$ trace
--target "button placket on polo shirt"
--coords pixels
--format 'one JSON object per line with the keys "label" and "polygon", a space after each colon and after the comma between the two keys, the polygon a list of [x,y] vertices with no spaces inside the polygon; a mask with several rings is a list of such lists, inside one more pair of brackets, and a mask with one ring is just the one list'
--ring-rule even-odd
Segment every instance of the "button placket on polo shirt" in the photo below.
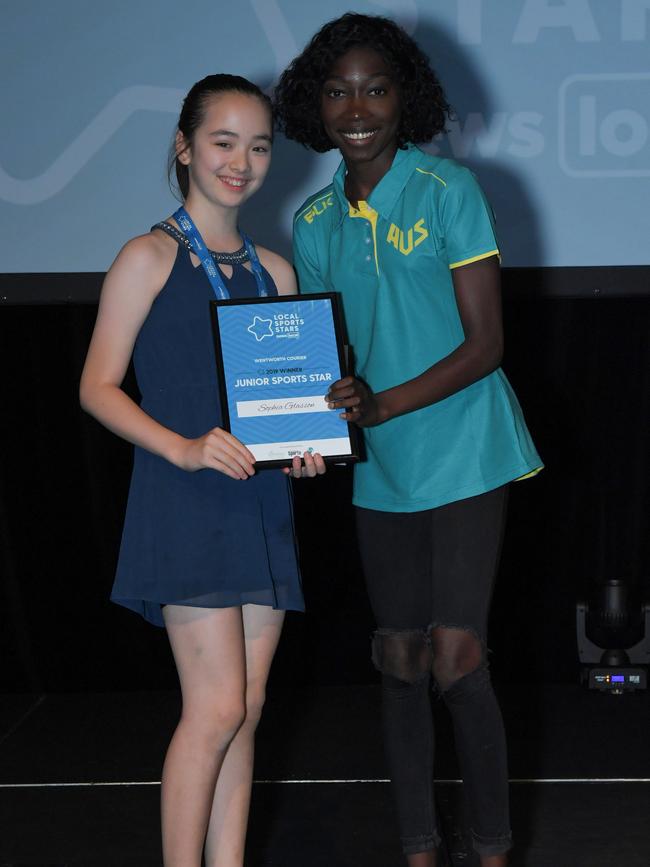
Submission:
{"label": "button placket on polo shirt", "polygon": [[372,245],[372,230],[370,222],[368,220],[364,221],[366,225],[365,230],[365,236],[364,240],[366,245],[366,249],[365,262],[372,262],[373,256],[368,250],[370,245]]}
{"label": "button placket on polo shirt", "polygon": [[374,260],[373,249],[372,227],[369,220],[363,219],[364,227],[364,244],[361,250],[364,266],[364,272],[376,277],[376,268]]}
{"label": "button placket on polo shirt", "polygon": [[[373,276],[376,280],[379,276],[378,251],[375,247],[375,241],[373,229],[373,221],[366,216],[370,211],[371,217],[374,212],[365,202],[360,202],[360,208],[350,205],[347,219],[352,221],[351,229],[356,223],[356,229],[353,230],[353,239],[357,239],[355,245],[355,260],[357,255],[361,255],[360,269],[365,276]],[[359,238],[359,230],[361,230],[361,238]]]}

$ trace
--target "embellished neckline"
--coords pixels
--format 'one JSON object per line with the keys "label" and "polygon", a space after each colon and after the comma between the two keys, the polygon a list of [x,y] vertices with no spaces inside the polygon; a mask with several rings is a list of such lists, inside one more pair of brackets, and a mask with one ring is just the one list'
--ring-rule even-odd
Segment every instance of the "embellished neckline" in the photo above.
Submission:
{"label": "embellished neckline", "polygon": [[[214,261],[219,264],[233,265],[246,263],[250,258],[246,246],[243,244],[238,250],[233,252],[227,252],[209,251]],[[191,241],[186,235],[175,226],[167,221],[160,221],[150,228],[153,229],[160,229],[173,238],[190,252],[194,253]]]}

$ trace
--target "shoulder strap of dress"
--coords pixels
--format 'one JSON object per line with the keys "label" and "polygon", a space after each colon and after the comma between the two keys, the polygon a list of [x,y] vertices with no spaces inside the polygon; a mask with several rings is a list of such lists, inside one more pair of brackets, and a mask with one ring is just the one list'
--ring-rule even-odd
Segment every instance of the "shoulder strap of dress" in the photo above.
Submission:
{"label": "shoulder strap of dress", "polygon": [[191,251],[191,243],[188,237],[176,227],[167,221],[160,221],[151,227],[151,232],[155,229],[159,229],[166,233],[189,251]]}

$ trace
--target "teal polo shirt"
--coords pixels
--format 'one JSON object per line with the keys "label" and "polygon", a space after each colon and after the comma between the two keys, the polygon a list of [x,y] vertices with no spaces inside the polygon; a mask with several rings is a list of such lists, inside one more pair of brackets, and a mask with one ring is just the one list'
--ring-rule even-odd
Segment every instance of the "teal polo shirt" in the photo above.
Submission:
{"label": "teal polo shirt", "polygon": [[[432,156],[411,145],[397,152],[391,168],[364,202],[354,209],[344,194],[345,163],[340,165],[331,184],[305,201],[294,219],[294,257],[301,293],[340,292],[349,342],[353,348],[356,372],[376,392],[396,386],[424,372],[463,343],[464,334],[454,294],[452,270],[499,253],[491,210],[472,173],[452,160]],[[439,402],[363,430],[367,459],[355,466],[353,503],[364,508],[402,512],[420,511],[488,491],[541,468],[541,462],[525,424],[517,398],[500,368],[486,377]]]}

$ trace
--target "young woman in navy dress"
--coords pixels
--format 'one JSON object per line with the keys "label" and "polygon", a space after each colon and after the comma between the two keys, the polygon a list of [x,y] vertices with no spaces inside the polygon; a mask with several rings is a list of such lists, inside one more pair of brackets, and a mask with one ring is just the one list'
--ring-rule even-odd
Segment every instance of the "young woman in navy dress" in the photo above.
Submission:
{"label": "young woman in navy dress", "polygon": [[[257,87],[239,76],[211,75],[194,85],[183,103],[172,157],[185,208],[125,245],[107,274],[80,388],[82,406],[105,426],[135,445],[134,467],[113,599],[167,630],[181,683],[183,710],[165,759],[162,781],[162,826],[164,867],[218,867],[242,866],[252,777],[254,731],[260,715],[268,673],[279,638],[285,610],[304,607],[294,541],[288,474],[299,477],[325,472],[321,456],[294,458],[292,470],[256,472],[254,455],[222,426],[209,312],[211,298],[293,294],[297,290],[292,267],[278,255],[255,245],[238,229],[238,209],[263,183],[271,160],[272,122],[269,100]],[[132,355],[142,399],[139,406],[120,387]]]}

